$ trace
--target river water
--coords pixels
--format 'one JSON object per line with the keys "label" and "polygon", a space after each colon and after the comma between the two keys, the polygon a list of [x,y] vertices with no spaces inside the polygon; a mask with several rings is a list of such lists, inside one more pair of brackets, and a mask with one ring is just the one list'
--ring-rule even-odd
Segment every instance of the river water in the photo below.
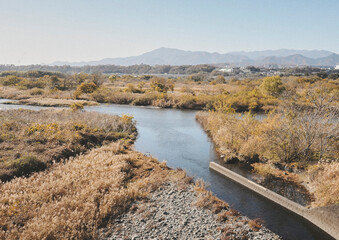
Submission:
{"label": "river water", "polygon": [[[140,107],[121,105],[101,105],[84,108],[87,110],[110,114],[116,114],[120,115],[124,114],[133,115],[137,123],[138,135],[134,148],[138,151],[151,155],[162,161],[166,160],[168,166],[172,167],[185,169],[189,175],[202,179],[209,184],[208,190],[210,190],[221,199],[229,203],[231,207],[237,210],[241,213],[251,218],[260,218],[264,220],[265,226],[285,239],[311,240],[314,239],[333,239],[313,225],[298,216],[274,203],[219,174],[209,169],[209,161],[219,161],[212,142],[195,119],[195,115],[196,111],[168,109],[163,109],[148,107]],[[0,109],[11,109],[19,107],[33,109],[41,109],[41,107],[10,105],[1,104],[0,98]]]}

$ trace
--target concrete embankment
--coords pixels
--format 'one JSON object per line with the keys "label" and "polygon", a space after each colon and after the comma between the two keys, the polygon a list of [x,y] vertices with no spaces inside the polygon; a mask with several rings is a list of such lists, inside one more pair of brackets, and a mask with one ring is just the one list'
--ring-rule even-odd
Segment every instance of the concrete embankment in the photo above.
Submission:
{"label": "concrete embankment", "polygon": [[336,205],[335,211],[329,211],[325,208],[321,208],[309,209],[298,204],[268,189],[238,174],[214,162],[210,162],[210,168],[215,171],[246,187],[270,200],[295,213],[309,221],[336,239],[339,239],[339,222],[338,209]]}

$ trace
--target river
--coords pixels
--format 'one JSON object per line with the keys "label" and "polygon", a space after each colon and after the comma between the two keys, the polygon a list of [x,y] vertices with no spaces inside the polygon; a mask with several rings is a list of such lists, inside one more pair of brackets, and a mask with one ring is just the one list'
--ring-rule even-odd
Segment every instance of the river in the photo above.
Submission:
{"label": "river", "polygon": [[[168,109],[163,109],[148,107],[140,107],[121,105],[102,105],[97,106],[86,107],[85,109],[89,111],[94,111],[109,114],[124,114],[133,115],[137,123],[138,135],[134,148],[138,151],[151,155],[162,161],[166,160],[169,167],[185,169],[189,175],[202,179],[209,184],[208,190],[210,190],[221,199],[229,203],[231,207],[237,210],[242,214],[252,218],[260,218],[264,220],[265,226],[285,239],[305,239],[309,240],[316,239],[333,239],[316,227],[302,218],[242,186],[209,169],[209,161],[219,161],[217,154],[212,143],[195,118],[196,111]],[[41,107],[10,105],[1,104],[0,98],[0,109],[11,109],[19,107],[33,109],[41,109]]]}

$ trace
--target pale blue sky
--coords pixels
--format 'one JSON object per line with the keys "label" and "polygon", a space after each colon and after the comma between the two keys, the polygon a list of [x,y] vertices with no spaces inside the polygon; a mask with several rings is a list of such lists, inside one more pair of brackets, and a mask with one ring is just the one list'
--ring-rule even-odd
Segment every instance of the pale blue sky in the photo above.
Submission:
{"label": "pale blue sky", "polygon": [[48,63],[59,60],[72,61],[80,61],[97,60],[108,57],[122,57],[140,54],[161,47],[169,47],[187,50],[198,50],[223,53],[242,50],[248,51],[286,48],[291,49],[323,49],[339,53],[339,0],[201,0],[66,0],[0,0],[0,64],[17,64]]}

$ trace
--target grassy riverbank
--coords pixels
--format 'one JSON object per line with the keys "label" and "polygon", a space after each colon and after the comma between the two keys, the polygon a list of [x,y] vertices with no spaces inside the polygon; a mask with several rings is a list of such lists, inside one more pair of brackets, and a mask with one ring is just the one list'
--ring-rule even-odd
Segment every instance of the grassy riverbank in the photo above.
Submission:
{"label": "grassy riverbank", "polygon": [[[103,103],[129,104],[133,105],[152,106],[167,108],[206,110],[216,110],[224,106],[232,107],[237,112],[251,111],[256,112],[265,112],[277,106],[280,100],[276,97],[264,93],[263,79],[258,78],[252,79],[226,81],[224,77],[220,76],[207,79],[196,79],[191,77],[170,79],[153,76],[133,76],[129,75],[121,76],[93,75],[85,74],[63,75],[59,76],[53,75],[49,76],[22,78],[20,74],[13,72],[0,77],[0,98],[21,100],[25,104],[52,106],[65,106],[71,100],[76,100],[91,101],[84,104]],[[291,81],[296,82],[296,79],[289,79],[287,78],[283,81]],[[51,105],[52,99],[59,99]],[[62,98],[66,102],[61,102]]]}
{"label": "grassy riverbank", "polygon": [[260,121],[255,119],[253,115],[249,113],[242,116],[217,112],[199,112],[196,117],[217,145],[217,150],[224,158],[225,162],[230,163],[240,162],[248,164],[252,166],[255,172],[263,176],[265,180],[269,182],[275,179],[280,179],[292,185],[297,185],[307,187],[303,191],[308,191],[315,196],[315,201],[311,203],[314,206],[322,206],[339,203],[339,164],[338,160],[339,156],[338,147],[338,116],[334,105],[321,109],[314,108],[310,110],[287,111],[279,113],[271,113],[264,119]]}
{"label": "grassy riverbank", "polygon": [[[198,181],[195,185],[192,178],[183,171],[168,168],[165,163],[160,163],[155,159],[130,149],[136,134],[135,126],[131,117],[126,116],[118,117],[89,112],[62,110],[42,110],[38,111],[20,110],[0,111],[1,127],[1,171],[7,175],[6,182],[0,182],[0,239],[98,239],[103,228],[109,233],[113,228],[127,231],[113,221],[125,213],[134,213],[136,209],[143,209],[143,204],[151,201],[150,194],[157,190],[157,196],[165,200],[168,191],[160,186],[171,186],[171,192],[175,191],[178,198],[166,200],[166,206],[177,205],[174,201],[189,195],[180,211],[188,211],[190,214],[178,213],[182,219],[191,219],[193,213],[203,212],[206,217],[213,220],[214,225],[209,222],[205,224],[182,225],[184,235],[196,228],[208,230],[199,232],[199,236],[209,236],[212,230],[216,236],[239,238],[253,236],[279,239],[276,235],[265,228],[259,220],[251,220],[238,213],[205,189],[203,183]],[[162,234],[173,231],[165,226],[178,226],[177,218],[165,219],[161,218],[150,230],[157,228]],[[145,221],[148,215],[145,211],[142,215]],[[202,218],[199,214],[193,216],[197,219]],[[178,214],[166,209],[172,215]]]}
{"label": "grassy riverbank", "polygon": [[297,184],[303,192],[309,192],[316,197],[311,206],[322,206],[339,203],[339,174],[338,170],[339,162],[339,121],[339,80],[317,79],[313,77],[307,77],[285,80],[278,77],[263,78],[260,88],[264,96],[268,95],[278,100],[276,108],[268,113],[267,117],[259,121],[255,117],[251,111],[240,115],[235,114],[236,110],[230,104],[224,104],[212,111],[198,113],[196,117],[217,145],[217,149],[227,163],[241,162],[251,165],[255,171],[264,178],[263,183],[275,180],[282,180],[292,185]]}
{"label": "grassy riverbank", "polygon": [[99,105],[97,102],[84,100],[63,99],[47,98],[37,98],[33,97],[33,98],[22,99],[14,101],[9,101],[5,102],[5,104],[9,104],[16,105],[20,104],[21,105],[42,106],[49,107],[70,107],[74,105],[91,106]]}
{"label": "grassy riverbank", "polygon": [[1,193],[1,227],[0,236],[4,239],[41,239],[45,238],[64,239],[76,238],[81,239],[95,239],[97,229],[106,225],[108,221],[125,211],[134,200],[145,197],[150,189],[162,183],[170,172],[166,166],[160,164],[154,159],[145,157],[141,154],[125,150],[125,146],[120,143],[115,143],[93,150],[87,154],[71,159],[65,163],[57,163],[47,171],[35,174],[29,178],[17,178],[9,182],[0,185]]}
{"label": "grassy riverbank", "polygon": [[52,110],[34,111],[21,109],[17,110],[0,111],[0,180],[7,181],[13,178],[29,174],[33,172],[40,171],[50,167],[53,163],[87,151],[89,149],[120,139],[126,139],[126,141],[132,141],[135,137],[135,129],[132,119],[127,116],[120,117],[89,112],[85,112],[65,110]]}
{"label": "grassy riverbank", "polygon": [[212,75],[207,78],[197,78],[193,76],[170,78],[151,76],[114,75],[86,74],[82,73],[73,75],[50,73],[43,76],[38,73],[6,72],[0,75],[0,98],[20,100],[24,104],[47,106],[68,106],[75,100],[83,101],[83,105],[99,103],[129,104],[140,106],[153,106],[165,108],[191,109],[202,110],[227,111],[231,109],[237,112],[253,112],[262,113],[279,108],[287,102],[295,102],[301,107],[306,108],[310,106],[306,95],[310,89],[318,89],[322,88],[333,89],[338,89],[338,80],[334,78],[324,78],[314,75],[300,77],[290,76],[273,76],[264,78],[259,76],[249,79],[227,79],[221,75],[216,76]]}
{"label": "grassy riverbank", "polygon": [[[9,182],[0,184],[0,189],[2,193],[0,197],[1,208],[0,219],[0,237],[4,239],[97,239],[101,228],[127,230],[114,224],[114,220],[126,211],[133,213],[137,209],[142,209],[143,204],[135,201],[142,200],[147,201],[149,194],[164,184],[174,184],[181,193],[189,194],[193,187],[191,178],[187,177],[184,171],[169,169],[164,163],[160,163],[151,157],[126,149],[126,145],[116,142],[91,151],[87,154],[73,158],[65,163],[58,163],[52,166],[49,171],[37,173],[28,178],[17,178]],[[218,228],[211,229],[220,236],[232,236],[239,239],[248,235],[278,237],[262,227],[262,223],[258,220],[251,220],[230,209],[228,205],[205,190],[203,186],[198,184],[195,188],[196,193],[192,193],[194,197],[189,199],[185,211],[194,211],[195,206],[206,209],[206,214],[215,221],[219,221]],[[167,224],[163,226],[158,226],[162,234],[169,230],[165,226],[179,223],[169,220],[160,220]],[[199,233],[206,237],[211,233],[206,231]],[[147,212],[145,212],[142,218],[147,219]],[[166,197],[161,189],[159,195]],[[182,218],[193,217],[182,214]],[[195,224],[191,227],[206,227],[202,225],[197,226]],[[129,236],[134,232],[129,229]]]}

